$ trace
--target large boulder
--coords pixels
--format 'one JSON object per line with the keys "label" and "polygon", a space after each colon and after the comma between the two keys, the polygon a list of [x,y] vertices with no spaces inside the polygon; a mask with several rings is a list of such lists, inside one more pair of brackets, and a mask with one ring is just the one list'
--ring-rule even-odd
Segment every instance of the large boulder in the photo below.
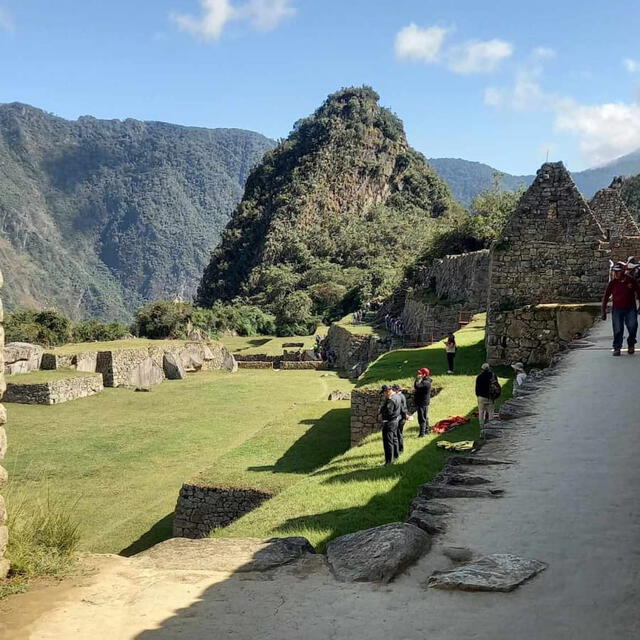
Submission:
{"label": "large boulder", "polygon": [[186,373],[181,361],[172,353],[165,353],[163,357],[163,367],[166,378],[172,380],[181,380],[186,378]]}
{"label": "large boulder", "polygon": [[3,349],[4,371],[6,375],[13,375],[19,373],[27,373],[33,371],[39,370],[43,354],[43,349],[41,346],[28,343],[18,342],[13,342],[5,345]]}
{"label": "large boulder", "polygon": [[252,538],[207,538],[197,539],[173,538],[158,544],[135,557],[144,566],[156,567],[165,570],[169,569],[232,572],[264,571],[294,562],[310,554],[315,554],[315,550],[307,539],[302,537],[264,539]]}
{"label": "large boulder", "polygon": [[148,357],[129,372],[127,385],[141,391],[147,391],[164,380],[164,372],[153,359]]}
{"label": "large boulder", "polygon": [[355,582],[362,581],[387,583],[421,556],[430,546],[430,537],[425,531],[411,524],[397,522],[342,536],[330,542],[327,547],[327,559],[334,575],[340,582]]}
{"label": "large boulder", "polygon": [[179,355],[180,361],[185,371],[190,372],[200,371],[204,365],[205,359],[202,347],[195,345],[189,345],[182,350]]}

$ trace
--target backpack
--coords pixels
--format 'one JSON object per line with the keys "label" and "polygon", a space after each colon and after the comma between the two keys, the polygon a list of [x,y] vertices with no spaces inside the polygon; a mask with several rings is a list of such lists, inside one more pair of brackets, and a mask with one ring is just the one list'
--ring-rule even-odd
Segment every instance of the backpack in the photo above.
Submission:
{"label": "backpack", "polygon": [[502,388],[496,376],[493,375],[490,383],[490,387],[489,396],[491,400],[495,401],[501,396]]}

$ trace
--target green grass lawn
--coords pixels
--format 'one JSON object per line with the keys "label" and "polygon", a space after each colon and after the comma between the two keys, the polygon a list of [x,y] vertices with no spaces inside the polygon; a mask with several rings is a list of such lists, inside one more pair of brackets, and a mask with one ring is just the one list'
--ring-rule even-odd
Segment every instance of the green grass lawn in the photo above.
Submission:
{"label": "green grass lawn", "polygon": [[72,355],[92,351],[105,351],[129,349],[142,348],[147,348],[153,346],[172,346],[186,341],[176,340],[155,340],[143,338],[128,339],[98,342],[71,343],[58,347],[44,350],[47,353],[52,353],[58,355]]}
{"label": "green grass lawn", "polygon": [[306,336],[286,337],[264,336],[253,336],[249,337],[241,336],[224,336],[219,339],[232,353],[241,353],[244,355],[259,354],[263,354],[272,356],[281,355],[285,349],[290,350],[295,350],[301,347],[283,347],[288,343],[303,343],[303,349],[311,349],[316,344],[315,335],[325,336],[329,327],[323,326],[319,326],[314,335]]}
{"label": "green grass lawn", "polygon": [[[274,465],[279,461],[259,442],[254,452],[241,446],[262,432],[280,424],[287,425],[290,439],[279,448],[284,451],[307,437],[313,444],[307,464],[313,467],[312,456],[317,455],[317,468],[337,451],[333,441],[317,447],[319,441],[308,435],[325,413],[335,410],[325,398],[331,390],[345,384],[335,374],[303,371],[244,370],[236,374],[220,372],[201,372],[181,381],[165,381],[150,393],[138,393],[124,389],[107,389],[99,395],[53,406],[9,405],[9,425],[10,448],[5,464],[10,474],[10,483],[5,493],[8,505],[26,503],[48,496],[64,501],[77,512],[82,524],[82,549],[98,552],[118,552],[129,547],[138,550],[166,538],[171,531],[171,517],[181,484],[202,469],[209,468],[238,447],[237,469],[244,465]],[[264,477],[266,487],[270,473],[256,470],[256,477]],[[300,419],[296,418],[297,405],[301,403]]]}
{"label": "green grass lawn", "polygon": [[[449,454],[434,445],[440,439],[456,440],[474,439],[479,436],[478,422],[475,417],[470,423],[442,436],[432,436],[422,439],[417,438],[418,427],[415,421],[408,422],[405,428],[405,452],[400,461],[389,467],[382,467],[384,461],[380,434],[375,434],[366,439],[363,445],[339,454],[322,468],[308,473],[307,477],[285,489],[272,499],[226,528],[213,532],[213,536],[223,537],[303,535],[321,549],[333,537],[356,530],[404,519],[409,502],[416,494],[417,487],[432,478],[442,467]],[[452,415],[471,416],[476,407],[474,380],[484,359],[484,317],[478,317],[474,323],[457,333],[458,349],[455,375],[446,375],[446,359],[443,345],[437,344],[421,349],[392,351],[384,355],[369,367],[360,383],[364,386],[397,381],[410,384],[418,367],[426,366],[432,369],[434,384],[444,390],[431,402],[430,423]],[[510,385],[506,384],[503,396],[510,396]]]}
{"label": "green grass lawn", "polygon": [[58,370],[41,370],[22,374],[18,374],[6,377],[6,383],[11,384],[25,385],[34,384],[39,384],[77,377],[85,377],[89,375],[100,375],[83,372],[79,372],[71,369],[60,369]]}
{"label": "green grass lawn", "polygon": [[389,335],[385,329],[376,327],[370,324],[365,323],[355,324],[353,321],[353,314],[348,314],[336,323],[338,325],[346,329],[351,333],[355,335],[375,335],[381,337],[385,337]]}

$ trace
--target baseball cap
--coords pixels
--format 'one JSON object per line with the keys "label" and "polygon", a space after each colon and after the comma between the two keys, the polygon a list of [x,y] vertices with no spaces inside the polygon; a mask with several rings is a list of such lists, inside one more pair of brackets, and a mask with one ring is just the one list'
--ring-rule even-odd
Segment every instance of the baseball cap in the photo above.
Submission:
{"label": "baseball cap", "polygon": [[427,368],[420,368],[417,373],[420,374],[427,375],[425,376],[430,376],[430,370]]}
{"label": "baseball cap", "polygon": [[384,384],[381,387],[380,392],[383,393],[391,389],[392,388],[388,385]]}
{"label": "baseball cap", "polygon": [[484,370],[489,370],[490,368],[490,367],[489,363],[486,363],[486,362],[482,364],[481,369]]}
{"label": "baseball cap", "polygon": [[400,385],[398,384],[393,384],[391,387],[392,390],[395,391],[400,391],[401,389]]}
{"label": "baseball cap", "polygon": [[624,270],[624,266],[622,264],[618,263],[617,263],[612,267],[612,271],[622,271]]}

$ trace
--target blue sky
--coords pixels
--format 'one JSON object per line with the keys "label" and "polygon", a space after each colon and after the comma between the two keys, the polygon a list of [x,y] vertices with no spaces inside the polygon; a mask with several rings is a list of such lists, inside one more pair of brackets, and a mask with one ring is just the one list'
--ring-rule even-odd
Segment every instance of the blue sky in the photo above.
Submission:
{"label": "blue sky", "polygon": [[39,0],[0,0],[0,102],[22,101],[70,119],[87,114],[102,118],[135,118],[201,126],[249,128],[274,138],[286,136],[295,120],[312,112],[330,92],[343,86],[369,84],[381,94],[381,102],[402,117],[411,144],[430,157],[452,156],[485,162],[510,173],[532,173],[545,158],[562,159],[574,171],[596,165],[640,147],[640,0],[605,2],[565,0],[550,4],[468,0],[447,2],[426,0]]}

